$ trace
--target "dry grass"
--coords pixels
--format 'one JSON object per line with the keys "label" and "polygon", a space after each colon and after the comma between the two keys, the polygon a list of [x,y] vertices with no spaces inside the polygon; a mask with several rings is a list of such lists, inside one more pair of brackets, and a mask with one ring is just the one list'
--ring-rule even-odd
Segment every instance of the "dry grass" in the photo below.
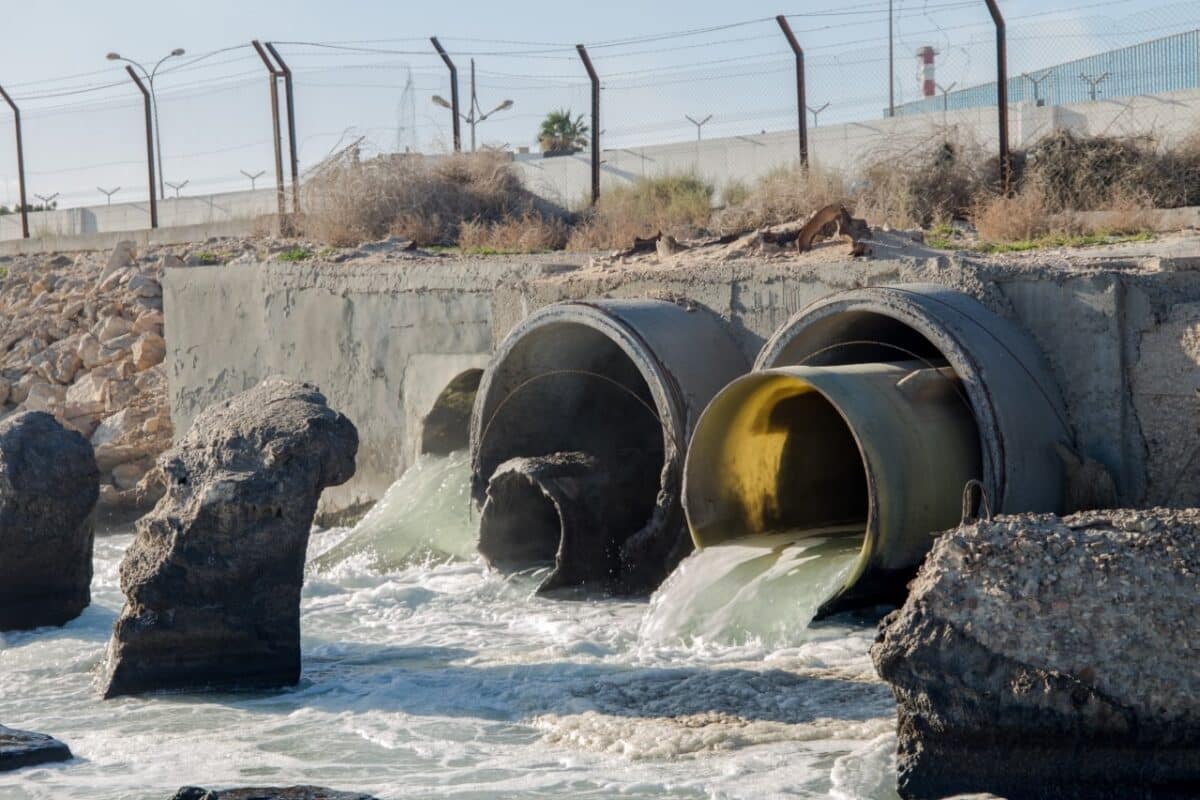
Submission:
{"label": "dry grass", "polygon": [[705,232],[708,228],[715,187],[693,174],[684,173],[643,179],[632,185],[607,188],[601,195],[598,204],[586,214],[570,236],[567,249],[580,251],[626,247],[637,237],[650,237],[660,232],[680,238],[689,238]]}
{"label": "dry grass", "polygon": [[978,196],[995,183],[996,169],[992,160],[977,146],[945,140],[922,152],[910,153],[901,157],[891,154],[874,159],[864,170],[864,184],[856,196],[856,213],[875,225],[887,224],[898,227],[928,227],[939,221],[966,218]]}
{"label": "dry grass", "polygon": [[1032,240],[1051,234],[1062,222],[1060,218],[1050,212],[1044,191],[1037,184],[1030,184],[1011,197],[1000,194],[981,194],[976,197],[970,214],[980,239],[985,242],[1006,242]]}
{"label": "dry grass", "polygon": [[1011,196],[996,194],[982,194],[976,198],[970,214],[980,240],[986,244],[1025,243],[1049,239],[1051,243],[1070,240],[1091,240],[1144,234],[1150,228],[1149,207],[1145,198],[1116,195],[1100,213],[1084,214],[1056,209],[1043,182],[1027,177],[1020,191]]}
{"label": "dry grass", "polygon": [[805,218],[815,210],[832,203],[847,203],[849,198],[843,175],[830,170],[815,168],[806,171],[796,167],[772,169],[739,197],[730,200],[727,189],[726,207],[714,216],[711,226],[714,231],[723,234],[735,234]]}
{"label": "dry grass", "polygon": [[462,223],[459,233],[458,244],[463,250],[481,254],[542,252],[561,249],[566,246],[569,235],[567,226],[561,219],[550,219],[530,212],[518,217],[509,217],[497,222],[470,221]]}
{"label": "dry grass", "polygon": [[406,237],[422,245],[449,245],[457,242],[463,222],[494,223],[515,218],[524,219],[537,215],[554,216],[544,204],[525,189],[505,158],[489,153],[454,155],[432,160],[417,156],[386,156],[364,161],[348,159],[329,165],[305,184],[304,234],[329,245],[347,246],[380,238],[388,234]]}

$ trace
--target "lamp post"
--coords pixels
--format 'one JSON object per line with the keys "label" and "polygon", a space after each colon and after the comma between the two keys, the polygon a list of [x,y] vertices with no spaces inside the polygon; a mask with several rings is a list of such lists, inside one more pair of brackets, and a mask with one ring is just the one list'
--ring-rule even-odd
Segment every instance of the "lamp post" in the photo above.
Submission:
{"label": "lamp post", "polygon": [[[496,113],[513,107],[514,103],[511,99],[507,99],[488,112],[483,113],[477,98],[475,76],[475,61],[471,58],[471,95],[468,115],[458,114],[471,128],[471,152],[476,152],[476,126]],[[431,98],[434,105],[454,111],[454,105],[439,95],[435,95]]]}
{"label": "lamp post", "polygon": [[186,51],[182,48],[175,48],[156,63],[152,69],[148,70],[141,64],[133,60],[122,56],[116,52],[110,52],[105,56],[108,60],[125,62],[138,68],[147,80],[153,111],[154,120],[156,159],[157,161],[160,199],[165,199],[165,191],[162,164],[161,136],[154,82],[157,72],[163,63],[173,57],[183,56]]}

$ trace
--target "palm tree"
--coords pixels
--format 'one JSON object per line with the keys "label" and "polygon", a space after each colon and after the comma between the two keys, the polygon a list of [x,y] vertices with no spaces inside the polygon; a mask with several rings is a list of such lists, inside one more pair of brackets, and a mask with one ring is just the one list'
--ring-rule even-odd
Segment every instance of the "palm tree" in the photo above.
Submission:
{"label": "palm tree", "polygon": [[588,145],[589,128],[582,114],[573,118],[570,109],[557,109],[548,113],[542,122],[539,131],[538,140],[544,153],[554,153],[573,152]]}

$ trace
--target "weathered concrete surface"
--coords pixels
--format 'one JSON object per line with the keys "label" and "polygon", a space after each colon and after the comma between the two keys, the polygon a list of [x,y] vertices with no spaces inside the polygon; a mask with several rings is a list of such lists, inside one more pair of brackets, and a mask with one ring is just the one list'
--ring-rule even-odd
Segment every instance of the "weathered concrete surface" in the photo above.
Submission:
{"label": "weathered concrete surface", "polygon": [[1200,240],[1192,238],[1161,245],[1136,244],[1090,253],[1054,251],[1009,259],[986,259],[950,254],[917,257],[790,261],[759,258],[681,267],[633,264],[608,268],[589,267],[587,256],[564,254],[496,259],[417,259],[411,263],[232,266],[168,269],[164,284],[172,413],[177,430],[183,430],[200,409],[275,372],[315,381],[359,425],[362,441],[356,478],[324,498],[330,512],[375,500],[411,461],[423,417],[453,371],[484,363],[501,336],[533,310],[559,300],[599,297],[688,297],[727,318],[738,344],[751,359],[772,332],[803,306],[832,292],[879,283],[927,281],[954,287],[980,299],[988,308],[1028,329],[1044,350],[1062,390],[1081,453],[1104,464],[1114,476],[1121,504],[1200,505],[1200,459],[1187,455],[1200,450],[1200,426],[1195,422],[1200,374]]}
{"label": "weathered concrete surface", "polygon": [[62,625],[78,616],[90,602],[90,585],[93,572],[94,510],[99,494],[99,473],[91,444],[78,432],[66,429],[48,413],[27,410],[0,420],[0,630],[25,630],[47,625]]}
{"label": "weathered concrete surface", "polygon": [[119,574],[126,603],[115,624],[104,669],[104,697],[166,689],[274,687],[295,684],[300,675],[299,604],[308,539],[319,496],[326,486],[341,484],[352,475],[358,436],[351,421],[330,408],[316,387],[271,376],[252,389],[205,409],[176,448],[161,457],[161,468],[167,483],[166,494],[152,512],[138,521],[137,536],[123,558]]}
{"label": "weathered concrete surface", "polygon": [[69,760],[74,757],[68,747],[61,742],[47,735],[38,733],[13,729],[0,725],[0,773],[42,764]]}
{"label": "weathered concrete surface", "polygon": [[1090,511],[1062,518],[1051,515],[1018,515],[962,526],[941,536],[913,583],[905,606],[885,619],[872,654],[878,673],[891,684],[899,705],[899,790],[905,798],[937,798],[964,792],[987,791],[1015,800],[1053,798],[1193,797],[1200,784],[1200,679],[1195,612],[1200,576],[1200,510]]}

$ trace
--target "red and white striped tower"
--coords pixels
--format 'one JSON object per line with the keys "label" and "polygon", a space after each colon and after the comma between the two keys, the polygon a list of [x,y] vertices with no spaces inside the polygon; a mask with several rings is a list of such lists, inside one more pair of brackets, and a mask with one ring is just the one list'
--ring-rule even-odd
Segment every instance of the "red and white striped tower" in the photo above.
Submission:
{"label": "red and white striped tower", "polygon": [[916,51],[920,66],[918,76],[921,82],[923,96],[927,98],[936,96],[935,63],[936,52],[932,46],[925,46]]}

